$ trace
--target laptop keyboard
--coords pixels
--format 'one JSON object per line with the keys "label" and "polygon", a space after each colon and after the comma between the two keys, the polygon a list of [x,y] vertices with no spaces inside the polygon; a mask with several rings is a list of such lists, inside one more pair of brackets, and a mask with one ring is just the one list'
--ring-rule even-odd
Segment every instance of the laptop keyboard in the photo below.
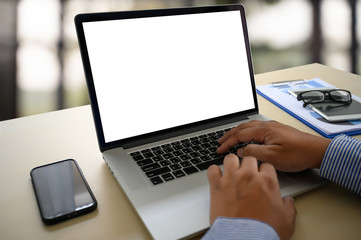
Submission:
{"label": "laptop keyboard", "polygon": [[[136,162],[150,181],[155,185],[208,169],[208,167],[214,164],[219,165],[223,164],[223,159],[226,154],[218,154],[216,151],[219,146],[218,139],[232,128],[228,128],[226,129],[217,131],[169,143],[153,147],[130,153],[132,157]],[[243,146],[245,144],[240,144],[229,151],[231,153],[236,153],[237,149]]]}

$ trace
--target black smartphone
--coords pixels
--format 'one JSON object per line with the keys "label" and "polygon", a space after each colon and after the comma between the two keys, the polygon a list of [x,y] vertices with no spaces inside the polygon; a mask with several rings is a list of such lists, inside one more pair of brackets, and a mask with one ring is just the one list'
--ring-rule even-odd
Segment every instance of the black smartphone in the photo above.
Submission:
{"label": "black smartphone", "polygon": [[41,216],[44,223],[49,225],[90,212],[96,209],[97,205],[97,202],[75,159],[67,159],[38,167],[32,169],[30,173]]}

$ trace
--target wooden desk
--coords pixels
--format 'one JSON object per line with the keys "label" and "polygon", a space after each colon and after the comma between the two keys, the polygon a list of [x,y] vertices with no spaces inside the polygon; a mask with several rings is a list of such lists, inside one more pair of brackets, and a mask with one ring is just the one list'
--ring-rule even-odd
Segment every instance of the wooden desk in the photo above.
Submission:
{"label": "wooden desk", "polygon": [[[0,239],[151,239],[149,234],[104,162],[98,148],[91,112],[89,105],[75,108],[6,121],[0,122],[0,159],[1,163],[0,172]],[[50,227],[42,224],[29,174],[32,167],[72,157],[77,160],[98,201],[98,208],[95,212]],[[329,184],[315,190],[296,197],[295,202],[298,213],[295,233],[292,239],[361,239],[361,198],[332,184]],[[256,75],[256,84],[266,84],[270,82],[290,79],[319,77],[340,88],[350,89],[354,94],[361,96],[361,77],[317,64],[303,66]],[[261,97],[259,97],[260,112],[273,119],[294,126],[301,130],[315,134],[317,133]]]}

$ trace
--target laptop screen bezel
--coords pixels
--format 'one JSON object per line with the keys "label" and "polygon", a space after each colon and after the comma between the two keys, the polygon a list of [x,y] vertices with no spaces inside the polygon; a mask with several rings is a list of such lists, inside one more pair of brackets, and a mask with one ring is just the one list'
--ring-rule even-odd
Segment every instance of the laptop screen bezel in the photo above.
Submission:
{"label": "laptop screen bezel", "polygon": [[[252,60],[246,21],[245,11],[243,5],[224,5],[197,7],[174,8],[168,9],[145,10],[114,12],[92,13],[79,14],[75,16],[75,23],[79,45],[90,100],[97,136],[99,147],[102,152],[106,150],[127,145],[139,141],[146,139],[153,139],[160,140],[162,137],[157,138],[157,136],[168,136],[172,133],[185,133],[186,129],[197,129],[197,127],[208,124],[227,121],[227,119],[240,119],[247,115],[256,114],[259,112],[257,99]],[[248,110],[209,119],[167,129],[114,141],[110,142],[106,142],[105,140],[96,92],[94,84],[84,31],[83,24],[87,22],[102,21],[125,19],[165,16],[218,12],[222,12],[224,11],[239,11],[242,23],[244,40],[247,57],[254,102],[254,108]]]}

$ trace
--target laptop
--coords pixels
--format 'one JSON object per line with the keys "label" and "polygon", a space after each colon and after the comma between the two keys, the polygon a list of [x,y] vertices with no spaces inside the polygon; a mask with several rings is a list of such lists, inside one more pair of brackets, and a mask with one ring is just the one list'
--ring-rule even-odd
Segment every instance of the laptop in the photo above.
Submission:
{"label": "laptop", "polygon": [[[209,226],[209,188],[206,174],[208,166],[215,164],[222,166],[224,156],[216,153],[218,139],[227,131],[238,124],[253,120],[270,120],[266,117],[259,114],[253,69],[244,9],[242,5],[219,5],[207,7],[190,7],[171,9],[81,14],[74,17],[96,131],[100,150],[106,163],[154,239],[174,239],[189,238],[206,230]],[[295,195],[320,185],[322,181],[317,176],[317,172],[312,170],[299,174],[279,174],[282,195]],[[235,153],[237,146],[229,151]]]}

